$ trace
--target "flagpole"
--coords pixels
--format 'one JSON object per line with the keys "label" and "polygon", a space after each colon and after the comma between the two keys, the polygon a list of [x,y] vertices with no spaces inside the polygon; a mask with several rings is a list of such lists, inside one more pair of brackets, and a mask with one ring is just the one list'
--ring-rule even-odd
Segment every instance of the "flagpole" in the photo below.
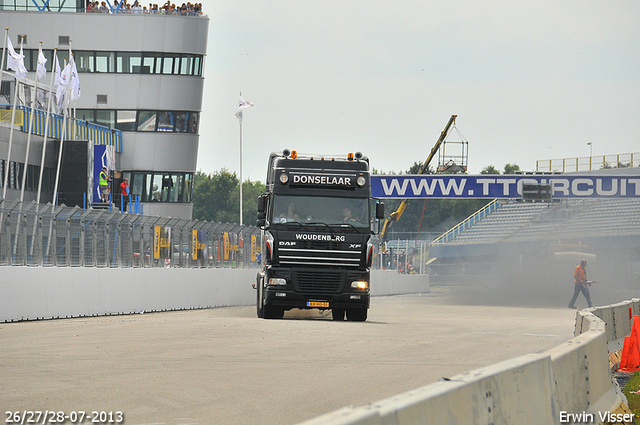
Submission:
{"label": "flagpole", "polygon": [[[35,104],[37,100],[37,96],[38,82],[39,79],[36,70],[36,76],[34,86],[34,93],[32,97],[31,106],[31,117],[29,121],[26,150],[25,155],[22,183],[20,202],[23,202],[24,198],[24,191],[26,184],[26,180],[28,165],[28,160],[30,149],[31,138],[33,125],[33,122],[35,118]],[[42,41],[40,41],[40,52],[42,45]]]}
{"label": "flagpole", "polygon": [[61,171],[61,159],[63,150],[63,146],[66,134],[66,130],[68,118],[67,108],[68,108],[69,101],[68,97],[70,88],[68,83],[64,93],[63,102],[63,123],[61,132],[60,137],[60,144],[57,163],[55,184],[54,186],[53,203],[54,207],[57,203],[59,179]]}
{"label": "flagpole", "polygon": [[[16,83],[14,93],[14,98],[12,108],[12,116],[10,124],[10,134],[8,148],[7,160],[5,169],[5,173],[3,185],[3,200],[6,199],[6,195],[8,179],[11,153],[12,149],[12,142],[13,138],[17,99],[19,90],[19,80],[16,76]],[[21,50],[23,45],[24,40],[22,37],[21,42]],[[18,71],[15,71],[17,75]]]}
{"label": "flagpole", "polygon": [[3,42],[3,51],[0,68],[0,81],[4,75],[5,58],[7,46],[7,40],[9,28],[5,28],[5,36]]}
{"label": "flagpole", "polygon": [[[4,39],[2,42],[2,65],[0,65],[0,81],[2,81],[4,74],[4,58],[7,52],[7,39],[9,36],[9,28],[4,28]],[[1,170],[6,174],[8,171],[9,164],[9,160],[7,157],[7,164],[4,170]],[[2,180],[4,185],[3,187],[7,186],[5,177],[2,175]],[[3,192],[2,197],[3,202],[6,196],[6,192]]]}
{"label": "flagpole", "polygon": [[[243,119],[241,114],[239,121],[240,131],[240,169],[239,173],[240,183],[240,191],[239,189],[240,197],[240,224],[242,227],[243,223],[243,204],[242,171],[242,123]],[[241,91],[240,93],[240,98],[241,96]]]}
{"label": "flagpole", "polygon": [[47,112],[45,120],[44,135],[42,151],[40,171],[38,188],[37,195],[37,205],[39,205],[40,201],[42,185],[45,158],[46,148],[48,136],[48,126],[49,126],[53,94],[53,87],[55,75],[55,60],[57,60],[57,48],[54,48],[52,59],[51,70],[51,81],[49,89],[49,96],[47,102]]}
{"label": "flagpole", "polygon": [[240,183],[240,187],[239,191],[240,195],[240,225],[243,225],[243,192],[242,188],[243,184],[242,167],[242,127],[243,115],[242,111],[248,107],[254,106],[253,104],[244,100],[240,91],[239,107],[235,115],[239,119],[240,133],[240,177],[239,175]]}

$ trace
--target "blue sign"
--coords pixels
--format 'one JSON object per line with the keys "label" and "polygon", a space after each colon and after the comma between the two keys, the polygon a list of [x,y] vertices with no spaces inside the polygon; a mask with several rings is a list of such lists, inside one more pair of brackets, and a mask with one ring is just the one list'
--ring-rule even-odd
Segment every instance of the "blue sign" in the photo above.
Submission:
{"label": "blue sign", "polygon": [[640,198],[640,174],[623,176],[616,175],[481,175],[371,175],[372,196],[376,198],[406,199],[420,198],[523,198],[523,185],[550,185],[553,199],[586,198]]}

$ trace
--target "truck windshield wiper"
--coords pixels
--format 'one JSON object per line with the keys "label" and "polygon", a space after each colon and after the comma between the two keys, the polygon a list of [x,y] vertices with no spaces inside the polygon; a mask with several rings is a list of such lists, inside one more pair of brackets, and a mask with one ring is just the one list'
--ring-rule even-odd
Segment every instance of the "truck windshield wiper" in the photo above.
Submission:
{"label": "truck windshield wiper", "polygon": [[309,222],[304,224],[311,225],[320,225],[326,227],[334,237],[335,235],[335,229],[334,229],[329,225],[327,223],[321,222]]}
{"label": "truck windshield wiper", "polygon": [[349,227],[353,228],[355,231],[360,232],[361,232],[362,229],[367,229],[363,227],[358,227],[351,223],[347,222],[338,224],[335,225],[342,228]]}

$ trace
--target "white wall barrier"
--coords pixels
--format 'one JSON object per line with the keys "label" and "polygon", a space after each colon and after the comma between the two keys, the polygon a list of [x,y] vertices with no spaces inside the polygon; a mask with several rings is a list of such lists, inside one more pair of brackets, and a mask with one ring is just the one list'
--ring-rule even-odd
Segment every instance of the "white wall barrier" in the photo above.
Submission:
{"label": "white wall barrier", "polygon": [[303,425],[414,425],[418,424],[495,425],[554,425],[563,423],[600,424],[625,421],[632,424],[632,417],[625,398],[610,373],[608,346],[618,346],[614,342],[630,332],[633,314],[638,314],[640,303],[639,298],[613,305],[578,311],[576,318],[576,336],[571,340],[541,354],[531,354],[459,375],[363,407],[346,407],[304,422]]}
{"label": "white wall barrier", "polygon": [[[255,282],[256,269],[205,268],[201,269],[177,268],[112,268],[64,267],[10,267],[0,267],[0,321],[6,322],[26,320],[89,316],[190,309],[255,304],[256,294],[250,285]],[[372,271],[372,294],[377,295],[398,294],[416,292],[429,292],[429,275],[401,275],[396,272]]]}

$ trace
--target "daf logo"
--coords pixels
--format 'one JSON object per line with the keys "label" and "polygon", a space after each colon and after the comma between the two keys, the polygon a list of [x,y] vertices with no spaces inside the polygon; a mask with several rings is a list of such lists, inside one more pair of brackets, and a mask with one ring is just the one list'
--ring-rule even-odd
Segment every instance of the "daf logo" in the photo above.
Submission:
{"label": "daf logo", "polygon": [[363,245],[359,244],[350,244],[350,247],[349,248],[353,249],[357,249],[361,247]]}
{"label": "daf logo", "polygon": [[296,242],[294,241],[279,241],[279,245],[282,246],[295,246],[296,244]]}

